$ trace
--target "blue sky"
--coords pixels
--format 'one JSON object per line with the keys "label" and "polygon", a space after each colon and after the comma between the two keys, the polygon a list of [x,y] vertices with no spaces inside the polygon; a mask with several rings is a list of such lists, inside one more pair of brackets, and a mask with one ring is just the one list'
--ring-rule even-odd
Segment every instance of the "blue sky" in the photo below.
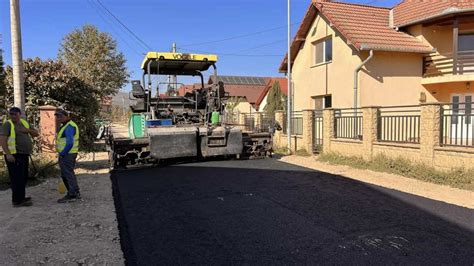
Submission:
{"label": "blue sky", "polygon": [[[178,48],[186,52],[211,52],[219,55],[218,70],[220,75],[279,76],[278,67],[286,51],[287,0],[203,0],[199,1],[181,0],[100,0],[104,5],[149,46],[155,51],[170,51],[173,42],[177,43]],[[102,31],[108,32],[118,41],[118,49],[126,55],[128,70],[132,73],[131,79],[140,79],[140,65],[147,48],[122,28],[99,4],[96,0],[21,0],[21,15],[23,46],[23,57],[56,58],[59,45],[64,35],[87,23],[95,25]],[[0,33],[2,37],[5,63],[11,65],[11,55],[9,19],[9,0],[0,0]],[[292,32],[295,32],[311,0],[292,0]],[[346,0],[348,2],[392,7],[400,0]],[[251,35],[226,41],[219,40],[251,34]]]}

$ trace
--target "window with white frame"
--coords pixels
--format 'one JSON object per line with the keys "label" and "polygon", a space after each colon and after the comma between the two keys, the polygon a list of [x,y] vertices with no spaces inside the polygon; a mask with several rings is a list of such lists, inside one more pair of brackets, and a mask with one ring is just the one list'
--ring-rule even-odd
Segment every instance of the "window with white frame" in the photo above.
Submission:
{"label": "window with white frame", "polygon": [[332,61],[332,37],[331,37],[313,43],[314,47],[314,64],[318,64],[327,63]]}

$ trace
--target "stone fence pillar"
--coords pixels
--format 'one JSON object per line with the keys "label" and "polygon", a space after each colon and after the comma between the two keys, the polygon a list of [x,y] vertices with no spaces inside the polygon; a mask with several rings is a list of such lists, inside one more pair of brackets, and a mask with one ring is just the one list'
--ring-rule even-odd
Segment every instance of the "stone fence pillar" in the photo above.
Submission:
{"label": "stone fence pillar", "polygon": [[[274,144],[276,147],[283,148],[286,146],[284,145],[282,145],[283,129],[279,131],[277,131],[279,130],[275,131],[274,139],[273,137]],[[284,121],[285,123],[284,111],[276,111],[275,114],[275,122],[279,124],[282,127],[282,129],[285,124]]]}
{"label": "stone fence pillar", "polygon": [[313,130],[314,124],[313,117],[314,113],[313,110],[303,110],[302,113],[303,132],[302,139],[304,149],[310,154],[312,153],[313,149]]}
{"label": "stone fence pillar", "polygon": [[362,107],[363,115],[363,133],[362,131],[363,139],[363,158],[366,160],[371,160],[373,153],[373,144],[377,141],[378,135],[377,137],[378,127],[378,113],[379,107]]}
{"label": "stone fence pillar", "polygon": [[434,151],[436,146],[437,148],[440,144],[441,125],[441,105],[438,103],[427,103],[421,105],[420,131],[420,144],[421,158],[424,163],[429,166],[434,166]]}
{"label": "stone fence pillar", "polygon": [[334,129],[334,125],[335,113],[334,109],[330,108],[328,108],[323,110],[323,153],[327,153],[331,152],[331,139],[333,139],[335,134]]}
{"label": "stone fence pillar", "polygon": [[40,115],[39,129],[40,135],[39,139],[40,143],[41,151],[44,156],[51,157],[56,157],[55,141],[57,129],[57,125],[56,120],[54,114],[57,108],[53,106],[48,105],[39,107]]}

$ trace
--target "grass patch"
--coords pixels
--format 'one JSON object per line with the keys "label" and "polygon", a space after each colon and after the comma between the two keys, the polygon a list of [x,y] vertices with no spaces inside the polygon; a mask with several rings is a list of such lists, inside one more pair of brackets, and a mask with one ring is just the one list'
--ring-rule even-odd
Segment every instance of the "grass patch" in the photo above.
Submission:
{"label": "grass patch", "polygon": [[432,167],[427,166],[423,164],[415,163],[403,158],[389,158],[383,155],[379,155],[375,157],[370,161],[366,161],[359,157],[349,157],[334,153],[325,153],[319,156],[318,160],[334,164],[345,165],[360,169],[367,169],[375,171],[390,173],[421,180],[437,184],[447,185],[458,188],[474,191],[474,169],[454,169],[448,172],[436,170]]}
{"label": "grass patch", "polygon": [[309,154],[305,149],[299,149],[301,150],[297,150],[295,154],[295,155],[300,156],[307,157],[311,156],[310,152]]}
{"label": "grass patch", "polygon": [[[48,178],[57,177],[59,174],[59,168],[56,161],[47,160],[38,156],[33,156],[33,164],[30,159],[29,168],[29,172],[28,185],[31,186],[36,185],[42,182]],[[9,189],[10,185],[10,181],[6,167],[6,163],[5,166],[0,169],[0,190]]]}
{"label": "grass patch", "polygon": [[274,147],[273,149],[273,153],[276,154],[287,155],[288,153],[288,149],[285,147]]}

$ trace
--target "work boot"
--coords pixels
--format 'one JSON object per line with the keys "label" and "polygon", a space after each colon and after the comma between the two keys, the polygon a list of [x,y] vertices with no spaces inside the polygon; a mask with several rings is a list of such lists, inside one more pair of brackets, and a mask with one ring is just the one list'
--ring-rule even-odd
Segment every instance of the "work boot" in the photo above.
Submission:
{"label": "work boot", "polygon": [[64,197],[56,201],[59,203],[67,203],[74,202],[78,200],[78,197],[76,196],[65,195]]}
{"label": "work boot", "polygon": [[17,203],[13,202],[13,206],[14,208],[21,207],[28,207],[33,205],[32,200],[31,202],[31,197],[30,200],[26,200],[26,198],[21,202]]}

